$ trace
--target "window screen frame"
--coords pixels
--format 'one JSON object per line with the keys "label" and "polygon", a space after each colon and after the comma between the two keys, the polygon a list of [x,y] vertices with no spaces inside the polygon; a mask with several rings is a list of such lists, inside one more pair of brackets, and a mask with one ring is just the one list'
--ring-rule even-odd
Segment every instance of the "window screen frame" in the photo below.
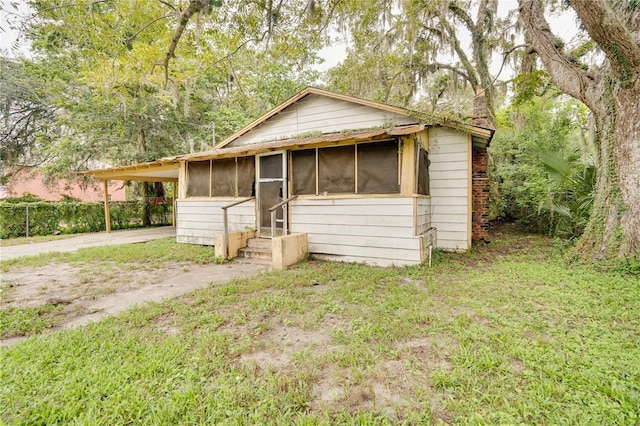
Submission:
{"label": "window screen frame", "polygon": [[[185,163],[187,187],[186,190],[186,199],[193,198],[193,199],[202,198],[237,198],[241,197],[240,193],[239,176],[239,160],[250,158],[250,160],[244,160],[248,163],[253,164],[253,179],[255,182],[256,174],[255,156],[251,155],[252,156],[230,157],[215,158],[206,160],[189,161]],[[213,168],[216,160],[221,161],[230,160],[234,160],[233,185],[233,195],[217,195],[213,193]],[[209,162],[208,184],[208,195],[200,195],[192,196],[188,195],[189,188],[189,184],[191,177],[189,164],[199,162]],[[243,190],[246,189],[243,185]],[[252,188],[254,184],[252,181]]]}
{"label": "window screen frame", "polygon": [[[402,194],[402,142],[400,138],[395,137],[378,140],[374,140],[342,145],[330,146],[321,146],[312,148],[308,148],[289,150],[289,175],[291,180],[290,187],[293,195],[296,190],[296,183],[294,179],[294,164],[293,153],[301,151],[314,151],[315,159],[315,193],[295,194],[300,197],[310,197],[323,195],[320,185],[319,172],[320,174],[320,156],[319,151],[323,149],[327,149],[339,147],[353,147],[354,151],[354,187],[352,192],[327,192],[327,196],[336,195],[347,195],[351,194],[356,195],[370,196],[383,195],[398,195]],[[358,151],[359,147],[366,146],[370,144],[382,143],[384,142],[392,142],[396,145],[397,153],[395,160],[397,167],[397,178],[396,176],[397,190],[394,192],[358,192],[358,178],[359,156]]]}

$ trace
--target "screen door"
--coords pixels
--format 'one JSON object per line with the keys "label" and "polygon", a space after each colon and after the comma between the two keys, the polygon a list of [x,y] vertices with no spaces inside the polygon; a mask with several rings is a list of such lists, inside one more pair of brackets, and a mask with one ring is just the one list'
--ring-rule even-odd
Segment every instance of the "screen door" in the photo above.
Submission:
{"label": "screen door", "polygon": [[[257,189],[256,193],[258,202],[258,232],[259,236],[268,237],[272,236],[271,229],[271,215],[268,209],[287,198],[286,175],[286,156],[284,152],[271,153],[264,154],[257,157]],[[285,216],[281,207],[276,210],[276,228],[273,235],[280,236],[283,232]]]}

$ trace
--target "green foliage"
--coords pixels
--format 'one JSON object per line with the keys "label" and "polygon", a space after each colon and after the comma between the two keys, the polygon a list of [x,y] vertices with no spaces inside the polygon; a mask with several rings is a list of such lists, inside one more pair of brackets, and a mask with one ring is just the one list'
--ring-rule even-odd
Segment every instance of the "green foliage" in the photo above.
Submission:
{"label": "green foliage", "polygon": [[[41,164],[47,174],[66,175],[71,170],[96,168],[96,161],[110,165],[123,165],[206,149],[212,146],[212,128],[215,124],[215,141],[219,142],[243,125],[282,101],[299,89],[317,80],[318,73],[307,69],[318,60],[315,53],[320,47],[320,34],[311,30],[326,22],[303,12],[308,2],[302,0],[288,1],[286,7],[268,2],[233,2],[211,1],[208,8],[191,18],[167,69],[162,65],[182,13],[176,2],[114,0],[106,2],[80,0],[64,5],[48,0],[29,0],[29,18],[24,20],[22,30],[31,43],[32,55],[26,59],[1,61],[0,70],[4,78],[0,82],[0,113],[8,131],[1,134],[4,149],[0,155],[0,165]],[[14,125],[28,123],[28,128]]]}
{"label": "green foliage", "polygon": [[595,173],[592,156],[593,147],[588,146],[587,138],[582,133],[586,126],[587,116],[585,107],[577,102],[561,97],[535,97],[526,102],[503,109],[498,116],[500,130],[495,137],[490,148],[491,158],[492,191],[491,218],[511,221],[518,220],[533,231],[568,237],[575,237],[581,235],[590,213]]}
{"label": "green foliage", "polygon": [[[29,235],[50,235],[56,232],[70,233],[97,232],[105,229],[104,218],[104,204],[99,202],[85,202],[64,201],[60,202],[0,202],[0,238],[13,238],[27,235],[27,213],[29,226]],[[127,229],[141,226],[144,209],[144,202],[110,202],[111,229]],[[152,225],[165,225],[171,223],[171,203],[160,203],[150,205]]]}
{"label": "green foliage", "polygon": [[558,236],[573,238],[578,237],[582,234],[590,217],[594,198],[594,190],[596,179],[596,167],[591,163],[582,162],[579,153],[570,153],[560,151],[552,152],[540,152],[539,157],[550,178],[546,203],[541,205],[540,210],[546,211],[553,226],[552,233]]}

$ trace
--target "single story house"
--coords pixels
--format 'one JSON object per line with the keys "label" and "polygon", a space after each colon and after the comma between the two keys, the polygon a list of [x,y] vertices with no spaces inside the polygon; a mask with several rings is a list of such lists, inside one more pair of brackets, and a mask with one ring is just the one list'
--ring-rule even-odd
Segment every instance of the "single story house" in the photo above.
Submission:
{"label": "single story house", "polygon": [[[433,247],[454,251],[465,251],[476,241],[487,241],[487,214],[486,149],[494,133],[490,128],[435,117],[431,115],[314,88],[307,88],[238,131],[209,151],[161,159],[153,162],[88,172],[101,180],[127,179],[177,182],[176,219],[177,242],[207,245],[224,245],[224,253],[232,255],[252,237],[265,240],[279,250],[309,253],[318,257],[370,263],[383,266],[416,264],[425,260]],[[282,246],[289,238],[295,240],[293,250]]]}

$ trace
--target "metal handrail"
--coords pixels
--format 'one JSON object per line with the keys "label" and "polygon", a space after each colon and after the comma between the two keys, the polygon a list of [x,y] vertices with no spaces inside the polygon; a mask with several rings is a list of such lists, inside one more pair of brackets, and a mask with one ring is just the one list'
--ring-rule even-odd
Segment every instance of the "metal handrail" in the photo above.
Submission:
{"label": "metal handrail", "polygon": [[276,216],[278,208],[282,207],[283,211],[283,235],[287,235],[288,231],[287,220],[287,209],[289,202],[290,202],[297,198],[297,195],[294,195],[280,202],[268,209],[270,213],[271,217],[271,235],[272,239],[275,235],[276,225]]}
{"label": "metal handrail", "polygon": [[228,222],[227,209],[252,200],[256,198],[252,196],[235,202],[225,206],[221,207],[223,211],[223,219],[224,233],[225,255],[225,259],[227,259],[229,255],[229,241]]}

